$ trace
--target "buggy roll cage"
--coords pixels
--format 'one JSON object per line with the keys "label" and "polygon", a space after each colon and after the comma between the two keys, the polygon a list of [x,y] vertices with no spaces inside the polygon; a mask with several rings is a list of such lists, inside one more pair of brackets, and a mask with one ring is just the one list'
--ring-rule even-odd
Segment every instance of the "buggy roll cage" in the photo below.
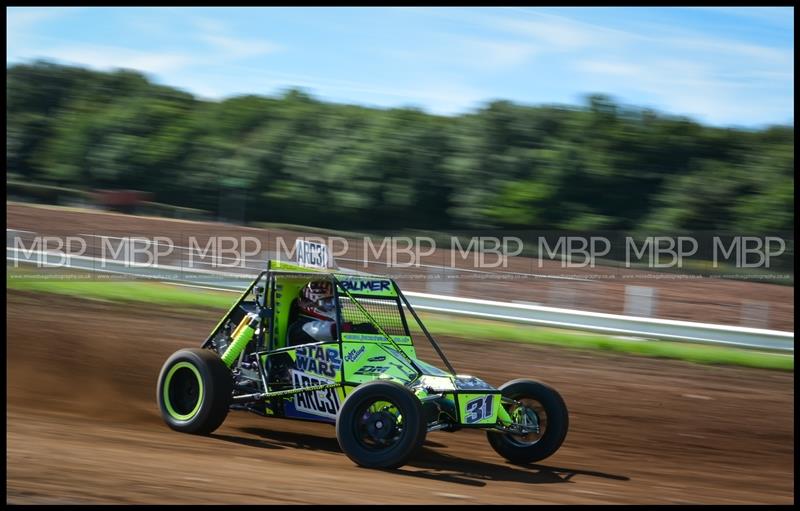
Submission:
{"label": "buggy roll cage", "polygon": [[[341,352],[342,346],[342,323],[340,301],[340,291],[351,300],[366,317],[390,343],[399,354],[405,358],[417,373],[417,379],[424,374],[413,359],[405,353],[395,341],[349,291],[342,286],[340,280],[332,272],[321,272],[294,270],[285,270],[269,268],[260,272],[220,320],[200,347],[206,348],[218,333],[230,316],[241,304],[266,274],[266,288],[256,293],[256,303],[258,307],[259,327],[263,327],[265,319],[273,327],[274,314],[272,308],[267,307],[265,302],[267,289],[272,293],[271,303],[275,303],[274,299],[275,287],[273,282],[276,274],[295,275],[314,275],[331,279],[334,283],[334,293],[336,306],[337,340]],[[391,282],[397,294],[397,303],[402,312],[403,305],[407,308],[429,342],[447,368],[451,376],[456,376],[456,372],[436,341],[424,325],[414,309],[393,278],[379,277]],[[271,335],[265,350],[264,342],[265,328],[258,328],[255,338],[258,353],[277,351],[273,347],[273,336]],[[405,327],[407,328],[405,317],[401,315]],[[303,390],[314,390],[309,387]],[[353,275],[356,277],[369,275]],[[271,334],[274,328],[269,328]]]}

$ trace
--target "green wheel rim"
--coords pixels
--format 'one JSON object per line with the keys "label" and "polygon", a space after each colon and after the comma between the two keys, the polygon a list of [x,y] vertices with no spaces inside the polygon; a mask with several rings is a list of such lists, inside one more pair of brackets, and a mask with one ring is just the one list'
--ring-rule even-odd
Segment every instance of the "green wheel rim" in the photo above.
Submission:
{"label": "green wheel rim", "polygon": [[[170,416],[176,420],[185,421],[190,419],[197,414],[202,404],[204,391],[201,375],[195,366],[188,362],[179,362],[170,368],[166,376],[163,388],[162,395],[165,406]],[[196,404],[192,410],[186,414],[181,414],[175,410],[171,402],[169,392],[172,380],[175,373],[182,369],[188,369],[193,373],[196,379],[199,391]]]}

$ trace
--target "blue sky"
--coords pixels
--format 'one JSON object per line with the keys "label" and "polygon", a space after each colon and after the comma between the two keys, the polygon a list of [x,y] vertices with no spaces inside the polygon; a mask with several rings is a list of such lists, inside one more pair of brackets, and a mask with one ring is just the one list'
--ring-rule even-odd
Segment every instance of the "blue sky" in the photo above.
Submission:
{"label": "blue sky", "polygon": [[187,90],[203,98],[216,99],[247,93],[275,95],[289,86],[301,87],[323,100],[383,107],[416,106],[433,113],[451,115],[473,110],[493,99],[506,99],[525,104],[580,104],[585,94],[599,92],[611,95],[620,102],[691,117],[713,125],[758,127],[769,123],[793,123],[794,8],[542,8],[538,7],[466,8],[397,7],[393,8],[175,8],[7,8],[7,64],[42,58],[100,69],[123,67],[141,70],[156,81]]}

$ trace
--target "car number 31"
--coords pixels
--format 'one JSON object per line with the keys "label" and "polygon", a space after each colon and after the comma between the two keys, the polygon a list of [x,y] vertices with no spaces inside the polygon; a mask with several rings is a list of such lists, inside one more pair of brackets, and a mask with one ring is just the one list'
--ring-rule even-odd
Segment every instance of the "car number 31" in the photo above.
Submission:
{"label": "car number 31", "polygon": [[469,401],[466,406],[466,423],[474,423],[492,416],[493,408],[493,401],[494,395],[486,395]]}

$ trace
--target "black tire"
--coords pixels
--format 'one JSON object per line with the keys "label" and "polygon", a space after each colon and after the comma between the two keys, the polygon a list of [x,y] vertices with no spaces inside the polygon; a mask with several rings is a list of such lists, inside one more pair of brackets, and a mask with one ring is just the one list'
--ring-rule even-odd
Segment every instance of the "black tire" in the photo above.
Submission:
{"label": "black tire", "polygon": [[[337,441],[344,452],[354,463],[367,468],[396,468],[402,466],[418,450],[425,440],[427,429],[421,403],[413,393],[402,385],[392,382],[375,380],[358,386],[345,400],[340,410],[336,423]],[[369,419],[363,420],[367,407],[378,401],[386,401],[394,405],[402,418],[402,425],[398,428],[397,423],[391,423],[387,431],[397,432],[397,439],[387,446],[376,446],[368,445],[367,441],[374,440],[371,436],[365,441],[363,432],[371,427],[374,432],[377,424],[385,422],[378,414],[370,414]]]}
{"label": "black tire", "polygon": [[487,435],[490,444],[497,453],[513,463],[533,463],[547,458],[555,453],[563,443],[567,434],[569,422],[568,412],[565,402],[556,390],[543,383],[531,380],[517,379],[508,382],[499,387],[504,397],[518,400],[528,398],[538,401],[544,409],[546,416],[546,424],[542,436],[529,446],[509,434],[489,431]]}
{"label": "black tire", "polygon": [[218,355],[210,350],[191,348],[177,351],[166,361],[160,372],[157,389],[157,399],[162,417],[169,427],[177,431],[194,434],[209,434],[218,428],[226,418],[231,400],[233,385],[232,375]]}

